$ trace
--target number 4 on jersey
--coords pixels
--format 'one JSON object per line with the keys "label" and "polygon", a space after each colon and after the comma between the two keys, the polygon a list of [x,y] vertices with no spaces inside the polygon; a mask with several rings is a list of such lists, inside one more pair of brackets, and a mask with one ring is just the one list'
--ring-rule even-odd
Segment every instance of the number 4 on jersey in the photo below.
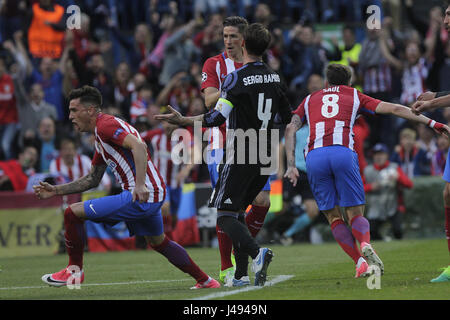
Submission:
{"label": "number 4 on jersey", "polygon": [[272,115],[271,111],[272,105],[272,99],[268,99],[264,100],[264,93],[259,93],[258,98],[258,112],[257,110],[259,120],[263,121],[262,122],[261,129],[267,129],[267,127]]}

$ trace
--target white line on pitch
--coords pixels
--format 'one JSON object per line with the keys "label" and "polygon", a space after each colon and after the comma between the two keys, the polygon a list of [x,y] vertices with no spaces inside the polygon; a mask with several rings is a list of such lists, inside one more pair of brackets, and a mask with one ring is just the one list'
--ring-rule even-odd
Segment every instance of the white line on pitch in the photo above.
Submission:
{"label": "white line on pitch", "polygon": [[[82,287],[95,286],[100,286],[121,285],[141,284],[146,283],[160,283],[171,282],[188,281],[192,281],[192,279],[182,279],[178,280],[148,280],[136,281],[126,282],[104,283],[83,284],[79,285]],[[36,286],[14,287],[4,287],[0,288],[0,290],[10,290],[31,289],[36,289],[47,288],[50,286],[46,285],[48,286]]]}
{"label": "white line on pitch", "polygon": [[200,297],[194,298],[190,300],[206,300],[224,297],[226,296],[233,295],[238,293],[256,290],[261,289],[267,286],[271,286],[277,283],[279,283],[290,279],[295,276],[293,275],[278,275],[280,276],[276,276],[273,280],[267,281],[263,287],[259,286],[248,286],[238,289],[230,291],[219,292]]}

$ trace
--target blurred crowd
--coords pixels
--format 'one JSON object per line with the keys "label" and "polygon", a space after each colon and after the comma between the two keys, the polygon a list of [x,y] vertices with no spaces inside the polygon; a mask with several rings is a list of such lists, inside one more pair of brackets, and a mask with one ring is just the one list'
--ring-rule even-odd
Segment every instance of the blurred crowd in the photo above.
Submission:
{"label": "blurred crowd", "polygon": [[[323,87],[323,69],[329,63],[341,63],[353,66],[355,87],[374,98],[411,105],[422,92],[450,90],[450,45],[443,24],[443,7],[428,5],[428,16],[421,13],[413,0],[405,0],[396,7],[389,1],[307,0],[302,1],[276,0],[182,0],[178,1],[158,0],[0,0],[0,190],[31,190],[29,186],[39,179],[52,180],[56,183],[73,179],[87,170],[94,151],[93,135],[75,132],[68,118],[67,97],[70,90],[85,85],[97,86],[103,96],[103,111],[127,120],[141,132],[161,126],[152,116],[162,111],[160,107],[169,104],[185,115],[197,115],[206,112],[200,87],[205,59],[223,52],[222,23],[224,16],[243,15],[249,22],[261,22],[272,32],[272,43],[264,60],[285,79],[293,109],[308,94]],[[373,154],[374,146],[381,143],[389,161],[398,165],[409,179],[422,175],[442,175],[449,146],[448,140],[437,137],[433,131],[424,126],[416,126],[388,116],[359,118],[356,126],[362,175],[366,167],[374,163]],[[374,4],[381,8],[381,29],[368,30],[365,23],[367,6]],[[198,165],[187,180],[195,182],[209,180],[206,168]],[[429,116],[438,121],[450,122],[450,111],[435,111]],[[81,9],[79,19],[74,18],[70,5],[76,5]],[[114,178],[104,183],[105,188],[114,188]],[[67,29],[74,21],[79,23],[79,28]]]}

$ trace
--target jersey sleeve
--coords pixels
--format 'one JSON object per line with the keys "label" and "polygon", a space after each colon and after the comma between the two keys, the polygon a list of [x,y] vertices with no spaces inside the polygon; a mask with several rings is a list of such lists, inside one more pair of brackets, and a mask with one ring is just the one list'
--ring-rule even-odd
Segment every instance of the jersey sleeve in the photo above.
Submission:
{"label": "jersey sleeve", "polygon": [[219,63],[215,60],[210,58],[206,60],[202,69],[202,75],[201,90],[203,93],[203,90],[209,87],[213,87],[219,89],[220,89],[220,80],[216,72],[216,64]]}
{"label": "jersey sleeve", "polygon": [[97,125],[97,133],[103,141],[122,146],[123,142],[125,138],[129,133],[114,119],[104,121],[99,125]]}
{"label": "jersey sleeve", "polygon": [[373,98],[358,91],[357,93],[360,102],[360,106],[359,111],[361,112],[365,112],[371,114],[375,114],[375,111],[379,103],[383,101]]}
{"label": "jersey sleeve", "polygon": [[96,150],[92,160],[91,165],[94,166],[104,165],[105,163],[105,162],[102,156],[101,156]]}
{"label": "jersey sleeve", "polygon": [[303,100],[297,108],[297,109],[292,112],[292,114],[295,114],[299,116],[303,124],[305,121],[305,104],[307,99],[309,99],[309,96]]}

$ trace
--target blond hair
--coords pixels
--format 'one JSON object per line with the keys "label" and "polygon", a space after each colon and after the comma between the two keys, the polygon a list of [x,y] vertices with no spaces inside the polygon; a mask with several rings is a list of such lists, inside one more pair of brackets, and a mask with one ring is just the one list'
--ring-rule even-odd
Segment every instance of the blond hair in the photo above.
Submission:
{"label": "blond hair", "polygon": [[416,140],[417,133],[414,130],[409,128],[404,128],[406,129],[401,130],[400,134],[400,138],[404,138],[404,137],[408,138],[408,137],[412,139],[412,140]]}

